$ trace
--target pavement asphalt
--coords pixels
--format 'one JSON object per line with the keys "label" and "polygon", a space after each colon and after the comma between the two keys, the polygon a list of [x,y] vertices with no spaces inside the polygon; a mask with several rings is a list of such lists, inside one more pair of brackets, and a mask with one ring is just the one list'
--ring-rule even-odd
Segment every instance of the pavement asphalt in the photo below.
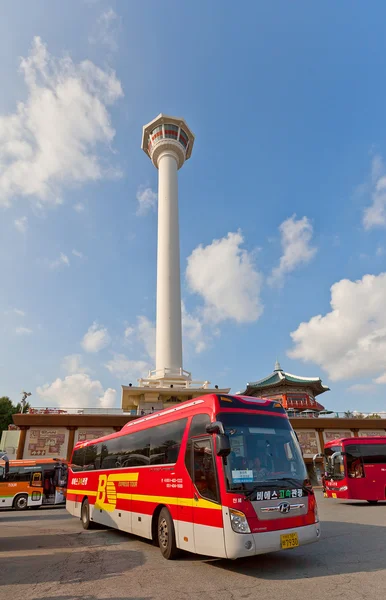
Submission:
{"label": "pavement asphalt", "polygon": [[0,511],[0,600],[256,600],[363,600],[373,600],[384,597],[386,588],[386,502],[373,506],[363,503],[327,500],[317,491],[322,528],[322,538],[319,543],[301,548],[234,561],[211,559],[195,555],[185,554],[177,561],[166,561],[151,543],[127,534],[107,529],[84,531],[79,521],[60,508],[29,510],[24,512]]}

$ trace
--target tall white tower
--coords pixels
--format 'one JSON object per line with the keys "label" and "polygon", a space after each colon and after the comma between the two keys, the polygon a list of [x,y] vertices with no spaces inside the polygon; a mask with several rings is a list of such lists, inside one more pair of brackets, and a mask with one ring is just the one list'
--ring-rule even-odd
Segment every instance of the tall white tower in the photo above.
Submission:
{"label": "tall white tower", "polygon": [[195,137],[183,119],[160,114],[157,118],[143,127],[142,148],[159,172],[158,201],[157,292],[156,329],[156,368],[148,373],[148,377],[138,379],[138,385],[122,385],[122,409],[133,414],[140,414],[174,405],[185,400],[191,400],[204,394],[213,393],[229,393],[229,388],[220,389],[217,385],[210,387],[210,381],[192,381],[191,373],[183,369],[182,350],[181,296],[178,199],[178,171],[191,155]]}
{"label": "tall white tower", "polygon": [[157,299],[156,322],[156,369],[151,375],[158,379],[175,379],[190,377],[189,373],[183,371],[182,348],[180,258],[179,235],[178,184],[178,171],[191,155],[195,137],[183,119],[161,114],[143,128],[142,148],[158,170],[158,239],[157,262]]}

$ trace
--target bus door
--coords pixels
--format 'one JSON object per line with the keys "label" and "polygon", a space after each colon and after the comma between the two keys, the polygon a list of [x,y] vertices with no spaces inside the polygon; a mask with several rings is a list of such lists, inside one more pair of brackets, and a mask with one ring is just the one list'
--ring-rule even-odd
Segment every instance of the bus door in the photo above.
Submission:
{"label": "bus door", "polygon": [[55,475],[55,470],[43,470],[43,504],[47,505],[48,504],[55,504],[55,487],[54,483]]}
{"label": "bus door", "polygon": [[67,480],[67,470],[66,465],[63,464],[55,466],[53,485],[54,485],[54,504],[58,504],[65,503],[65,495]]}
{"label": "bus door", "polygon": [[386,446],[383,444],[348,444],[346,447],[346,455],[347,473],[352,498],[367,500],[380,500],[385,499],[385,473],[382,472],[382,467],[386,469]]}
{"label": "bus door", "polygon": [[195,552],[206,555],[225,556],[225,543],[222,516],[222,512],[213,445],[212,436],[192,439],[193,466],[192,470],[193,480],[193,509],[192,514]]}

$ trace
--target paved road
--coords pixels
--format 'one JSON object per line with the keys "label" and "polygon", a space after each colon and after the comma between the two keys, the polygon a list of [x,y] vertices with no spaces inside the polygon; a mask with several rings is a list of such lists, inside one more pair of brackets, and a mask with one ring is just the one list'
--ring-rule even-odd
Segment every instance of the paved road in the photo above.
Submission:
{"label": "paved road", "polygon": [[343,504],[333,500],[328,501],[320,497],[319,505],[323,526],[323,538],[318,544],[293,550],[237,561],[213,560],[186,554],[178,561],[165,561],[158,549],[147,542],[113,530],[84,531],[78,520],[68,515],[65,510],[56,508],[19,513],[6,511],[0,513],[0,600],[244,600],[354,600],[383,598],[386,587],[386,503],[375,506],[355,503]]}

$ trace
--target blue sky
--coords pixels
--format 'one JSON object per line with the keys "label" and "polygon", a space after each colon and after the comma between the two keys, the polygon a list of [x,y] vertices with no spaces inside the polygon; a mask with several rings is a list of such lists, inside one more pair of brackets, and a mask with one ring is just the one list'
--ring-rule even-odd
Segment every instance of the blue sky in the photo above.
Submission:
{"label": "blue sky", "polygon": [[161,112],[184,117],[196,136],[193,155],[179,173],[182,286],[184,306],[184,365],[194,376],[237,391],[247,383],[270,374],[277,356],[285,370],[300,375],[321,377],[332,389],[321,401],[334,410],[385,410],[386,374],[386,124],[384,2],[365,7],[351,2],[246,2],[241,5],[227,1],[165,2],[41,1],[26,3],[16,0],[0,7],[0,78],[3,84],[0,99],[0,250],[2,343],[0,350],[0,393],[19,399],[21,388],[31,392],[34,406],[53,404],[120,406],[120,385],[133,382],[153,366],[156,268],[156,170],[140,148],[142,126]]}

